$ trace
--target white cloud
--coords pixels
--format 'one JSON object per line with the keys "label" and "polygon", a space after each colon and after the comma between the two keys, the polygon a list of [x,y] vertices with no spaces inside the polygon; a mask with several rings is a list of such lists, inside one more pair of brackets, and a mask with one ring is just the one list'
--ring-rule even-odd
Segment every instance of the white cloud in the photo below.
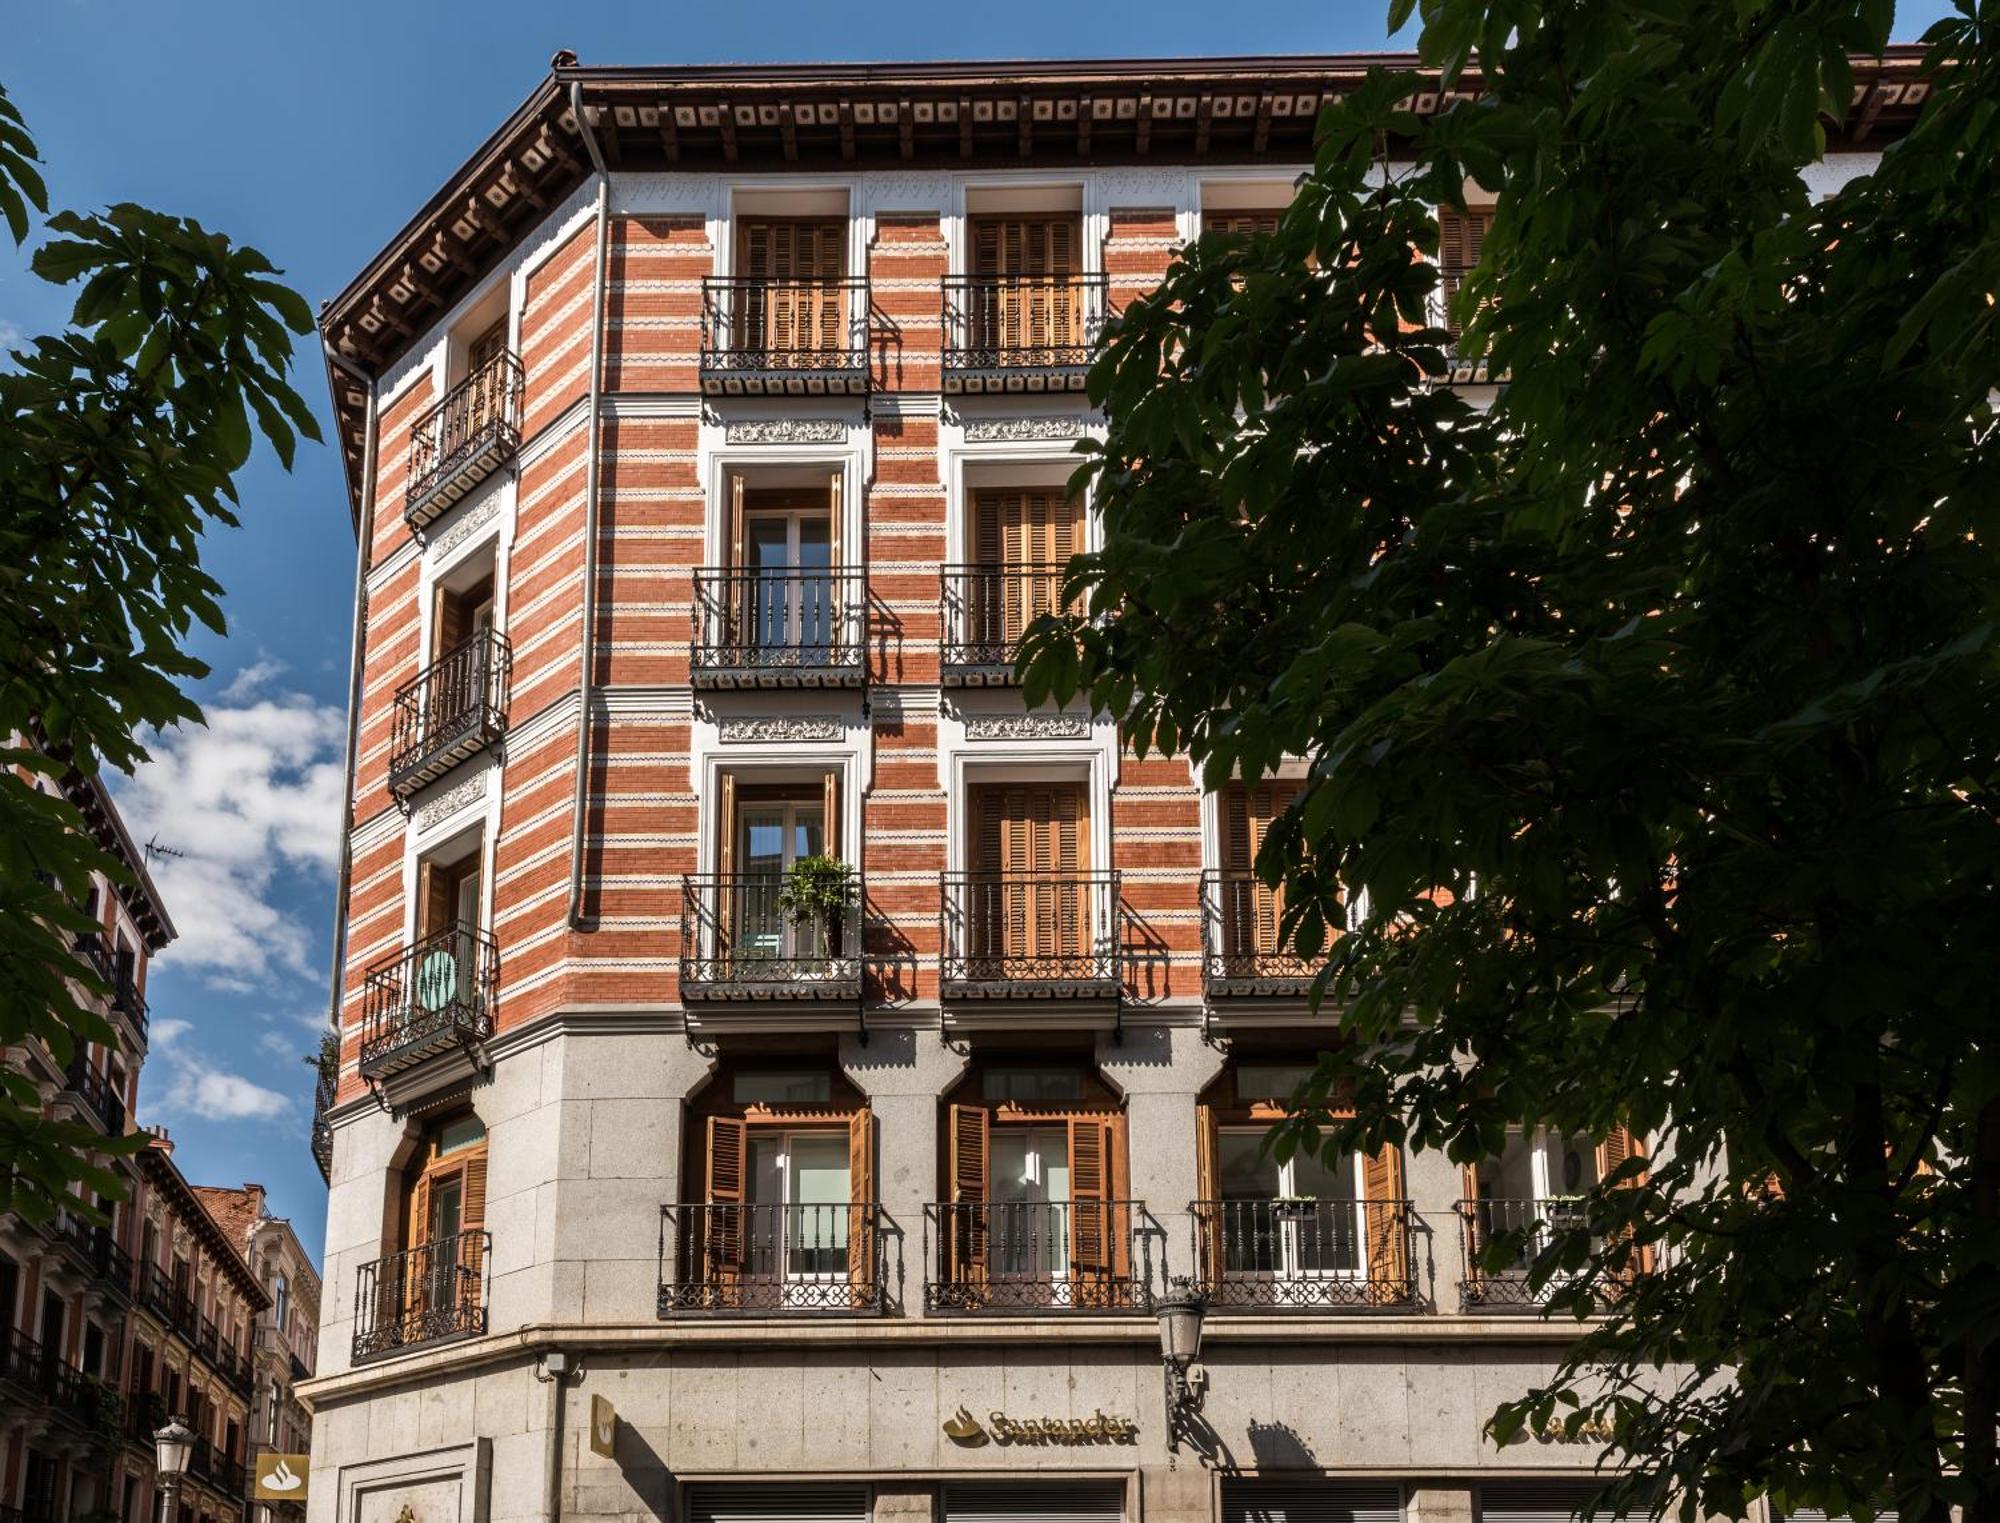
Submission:
{"label": "white cloud", "polygon": [[118,802],[138,840],[157,839],[185,855],[155,860],[152,871],[180,934],[160,962],[192,971],[216,988],[269,993],[274,974],[318,982],[325,971],[313,964],[314,932],[286,902],[287,879],[299,874],[330,878],[338,851],[344,715],[297,693],[265,694],[282,667],[267,661],[246,667],[207,709],[207,725],[145,736],[151,756],[118,791]]}
{"label": "white cloud", "polygon": [[193,1027],[191,1022],[176,1018],[164,1018],[151,1021],[149,1029],[149,1044],[151,1049],[156,1052],[170,1047]]}
{"label": "white cloud", "polygon": [[179,1073],[167,1099],[175,1106],[208,1120],[275,1120],[287,1115],[293,1107],[288,1097],[235,1074],[221,1071]]}

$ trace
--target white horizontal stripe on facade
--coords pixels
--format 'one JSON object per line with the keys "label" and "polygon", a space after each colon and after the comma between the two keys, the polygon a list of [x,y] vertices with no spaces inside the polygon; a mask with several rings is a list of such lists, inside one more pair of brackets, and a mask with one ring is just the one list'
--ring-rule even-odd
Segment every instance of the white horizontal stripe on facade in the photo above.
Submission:
{"label": "white horizontal stripe on facade", "polygon": [[1221,1490],[1221,1523],[1402,1523],[1402,1493],[1395,1484],[1341,1483],[1323,1479],[1285,1480],[1224,1477]]}

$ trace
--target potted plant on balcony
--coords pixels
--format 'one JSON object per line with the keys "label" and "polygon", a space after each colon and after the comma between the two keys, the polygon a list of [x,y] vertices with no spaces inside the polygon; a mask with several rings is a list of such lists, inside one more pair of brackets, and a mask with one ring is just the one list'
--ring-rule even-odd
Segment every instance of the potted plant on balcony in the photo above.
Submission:
{"label": "potted plant on balcony", "polygon": [[816,926],[822,934],[826,957],[833,959],[843,955],[842,941],[847,912],[855,900],[856,887],[851,865],[824,853],[797,859],[787,872],[774,903],[795,929]]}
{"label": "potted plant on balcony", "polygon": [[1310,1219],[1318,1209],[1318,1197],[1313,1195],[1280,1195],[1272,1200],[1272,1212],[1274,1220],[1278,1221]]}

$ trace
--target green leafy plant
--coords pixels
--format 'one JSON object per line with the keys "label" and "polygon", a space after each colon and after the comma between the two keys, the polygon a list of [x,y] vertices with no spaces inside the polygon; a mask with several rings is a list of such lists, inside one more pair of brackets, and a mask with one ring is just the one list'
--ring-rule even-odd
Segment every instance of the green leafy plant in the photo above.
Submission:
{"label": "green leafy plant", "polygon": [[841,956],[841,938],[847,913],[855,900],[856,886],[851,865],[831,855],[817,854],[797,859],[787,871],[775,899],[776,908],[796,927],[817,926],[825,937],[829,955]]}
{"label": "green leafy plant", "polygon": [[[124,202],[97,213],[50,215],[30,265],[40,279],[78,288],[67,330],[17,346],[0,372],[0,1046],[38,1040],[65,1066],[79,1041],[116,1043],[115,1031],[89,1004],[108,992],[100,972],[75,951],[77,937],[96,928],[84,911],[93,872],[126,883],[129,869],[96,844],[61,784],[144,760],[143,731],[201,720],[183,687],[208,671],[187,649],[197,626],[221,633],[220,587],[200,566],[200,537],[210,524],[235,524],[236,478],[260,436],[289,468],[299,439],[320,437],[311,411],[286,382],[295,336],[312,332],[311,312],[263,256],[195,223]],[[103,1197],[123,1194],[118,1176],[92,1160],[142,1139],[107,1142],[79,1123],[49,1121],[26,1073],[0,1068],[0,1210],[46,1221],[75,1180]],[[18,244],[49,205],[35,145],[18,110],[0,91],[0,215]]]}
{"label": "green leafy plant", "polygon": [[[1586,1191],[1562,1230],[1491,1235],[1488,1269],[1518,1254],[1563,1343],[1560,1363],[1494,1414],[1495,1439],[1550,1429],[1603,1443],[1609,1510],[1743,1516],[1752,1505],[1987,1523],[2000,1516],[2000,1073],[1992,950],[2000,934],[2000,566],[1994,546],[2000,334],[2000,29],[1970,0],[1930,33],[1924,108],[1864,175],[1813,169],[1895,19],[1877,0],[1679,0],[1630,6],[1422,0],[1421,55],[1447,88],[1476,60],[1469,99],[1422,121],[1401,102],[1440,81],[1377,75],[1323,113],[1315,162],[1273,235],[1195,241],[1158,291],[1126,305],[1088,379],[1108,427],[1079,470],[1104,526],[1101,548],[1072,562],[1067,590],[1086,612],[1037,622],[1021,653],[1027,701],[1083,694],[1141,750],[1187,751],[1210,788],[1309,757],[1307,785],[1259,849],[1258,876],[1283,890],[1285,936],[1326,966],[1318,984],[1337,1034],[1279,1144],[1335,1154],[1393,1143],[1476,1163],[1524,1132],[1650,1141]],[[1436,213],[1480,185],[1494,198],[1479,262],[1453,298],[1462,336],[1441,327]],[[1452,347],[1510,377],[1478,400],[1440,382]]]}

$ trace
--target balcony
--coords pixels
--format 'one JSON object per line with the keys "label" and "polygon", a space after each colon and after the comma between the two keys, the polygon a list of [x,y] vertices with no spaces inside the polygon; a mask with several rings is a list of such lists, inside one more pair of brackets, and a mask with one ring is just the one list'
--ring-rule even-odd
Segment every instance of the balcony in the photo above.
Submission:
{"label": "balcony", "polygon": [[942,389],[947,395],[1082,392],[1091,356],[1107,316],[1107,278],[1100,274],[947,277],[943,289]]}
{"label": "balcony", "polygon": [[712,277],[704,280],[699,365],[700,385],[707,396],[811,396],[860,395],[869,391],[869,290],[866,278],[810,279],[751,277]]}
{"label": "balcony", "polygon": [[44,1392],[46,1366],[49,1362],[40,1343],[25,1333],[0,1327],[0,1391],[10,1391],[21,1396],[38,1397]]}
{"label": "balcony", "polygon": [[192,1342],[196,1333],[198,1322],[192,1301],[174,1286],[168,1275],[157,1264],[144,1264],[139,1268],[135,1291],[135,1302]]}
{"label": "balcony", "polygon": [[1118,873],[949,873],[942,875],[940,987],[944,997],[969,1000],[1017,998],[1114,999],[1119,995],[1121,973],[1117,940],[1119,892]]}
{"label": "balcony", "polygon": [[1140,1201],[936,1202],[925,1207],[926,1309],[932,1313],[1035,1312],[1115,1313],[1141,1311],[1150,1308],[1155,1240],[1158,1234]]}
{"label": "balcony", "polygon": [[490,1233],[469,1231],[361,1265],[357,1277],[353,1355],[356,1361],[384,1356],[448,1340],[484,1334],[487,1324],[486,1266],[490,1251]]}
{"label": "balcony", "polygon": [[1062,563],[1041,562],[1006,565],[948,565],[943,568],[940,604],[940,679],[946,686],[990,686],[1016,683],[1015,662],[1018,644],[1028,625],[1039,615],[1062,610],[1062,587],[1067,567]]}
{"label": "balcony", "polygon": [[842,920],[831,926],[794,924],[777,903],[786,880],[781,873],[691,875],[684,878],[681,922],[680,989],[684,1000],[773,1002],[792,1001],[855,1003],[862,993],[861,955],[862,933],[859,890]]}
{"label": "balcony", "polygon": [[99,933],[84,933],[75,939],[75,952],[81,958],[90,963],[110,989],[108,1003],[111,1010],[126,1019],[140,1044],[146,1039],[148,1020],[148,1004],[138,989],[132,969],[121,969]]}
{"label": "balcony", "polygon": [[791,1205],[685,1203],[662,1206],[658,1314],[663,1318],[687,1314],[744,1313],[773,1315],[877,1312],[884,1306],[884,1241],[880,1205],[874,1202]]}
{"label": "balcony", "polygon": [[108,1290],[122,1302],[132,1298],[133,1261],[130,1255],[117,1244],[108,1226],[88,1222],[79,1213],[63,1208],[50,1225],[50,1241],[71,1263],[73,1272],[79,1272],[88,1281]]}
{"label": "balcony", "polygon": [[126,1130],[126,1110],[123,1100],[106,1076],[93,1068],[80,1056],[71,1061],[65,1075],[65,1090],[76,1099],[83,1111],[101,1126],[108,1136],[122,1137]]}
{"label": "balcony", "polygon": [[697,569],[693,579],[691,682],[697,688],[820,688],[862,685],[866,676],[866,586],[861,569],[848,567],[813,568]]}
{"label": "balcony", "polygon": [[1249,870],[1204,871],[1201,882],[1204,989],[1210,997],[1303,997],[1309,992],[1321,964],[1298,956],[1279,935],[1281,908],[1276,892]]}
{"label": "balcony", "polygon": [[379,1081],[416,1066],[444,1052],[482,1043],[492,1035],[497,998],[497,944],[489,935],[464,922],[455,922],[378,964],[367,974],[364,986],[359,1071],[366,1080]]}
{"label": "balcony", "polygon": [[1301,1199],[1196,1201],[1190,1204],[1199,1281],[1212,1310],[1289,1312],[1325,1310],[1409,1309],[1416,1301],[1415,1219],[1407,1202]]}
{"label": "balcony", "polygon": [[[1578,1197],[1525,1198],[1483,1197],[1459,1202],[1461,1241],[1466,1274],[1460,1285],[1462,1307],[1469,1311],[1536,1313],[1564,1287],[1559,1273],[1538,1288],[1530,1282],[1530,1271],[1538,1256],[1561,1235],[1584,1227],[1584,1206]],[[1596,1296],[1601,1306],[1617,1300],[1617,1286],[1599,1286]],[[1502,1238],[1507,1241],[1503,1263],[1493,1264],[1486,1259]],[[1644,1272],[1650,1257],[1650,1250],[1641,1249],[1634,1272]],[[1601,1247],[1603,1239],[1592,1236],[1593,1248]]]}
{"label": "balcony", "polygon": [[125,1440],[149,1454],[153,1451],[154,1433],[165,1425],[168,1417],[161,1394],[151,1391],[133,1393],[127,1398],[125,1418]]}
{"label": "balcony", "polygon": [[454,766],[501,740],[506,731],[511,672],[511,648],[506,638],[494,630],[479,630],[399,689],[394,700],[388,776],[390,792],[403,799],[450,771]]}
{"label": "balcony", "polygon": [[417,535],[493,473],[511,463],[519,449],[523,375],[519,359],[505,351],[494,356],[450,390],[442,400],[413,423],[404,515],[410,530]]}
{"label": "balcony", "polygon": [[310,1147],[313,1158],[325,1182],[330,1183],[333,1148],[333,1137],[329,1114],[335,1103],[337,1081],[322,1073],[315,1085],[314,1107],[310,1127]]}

